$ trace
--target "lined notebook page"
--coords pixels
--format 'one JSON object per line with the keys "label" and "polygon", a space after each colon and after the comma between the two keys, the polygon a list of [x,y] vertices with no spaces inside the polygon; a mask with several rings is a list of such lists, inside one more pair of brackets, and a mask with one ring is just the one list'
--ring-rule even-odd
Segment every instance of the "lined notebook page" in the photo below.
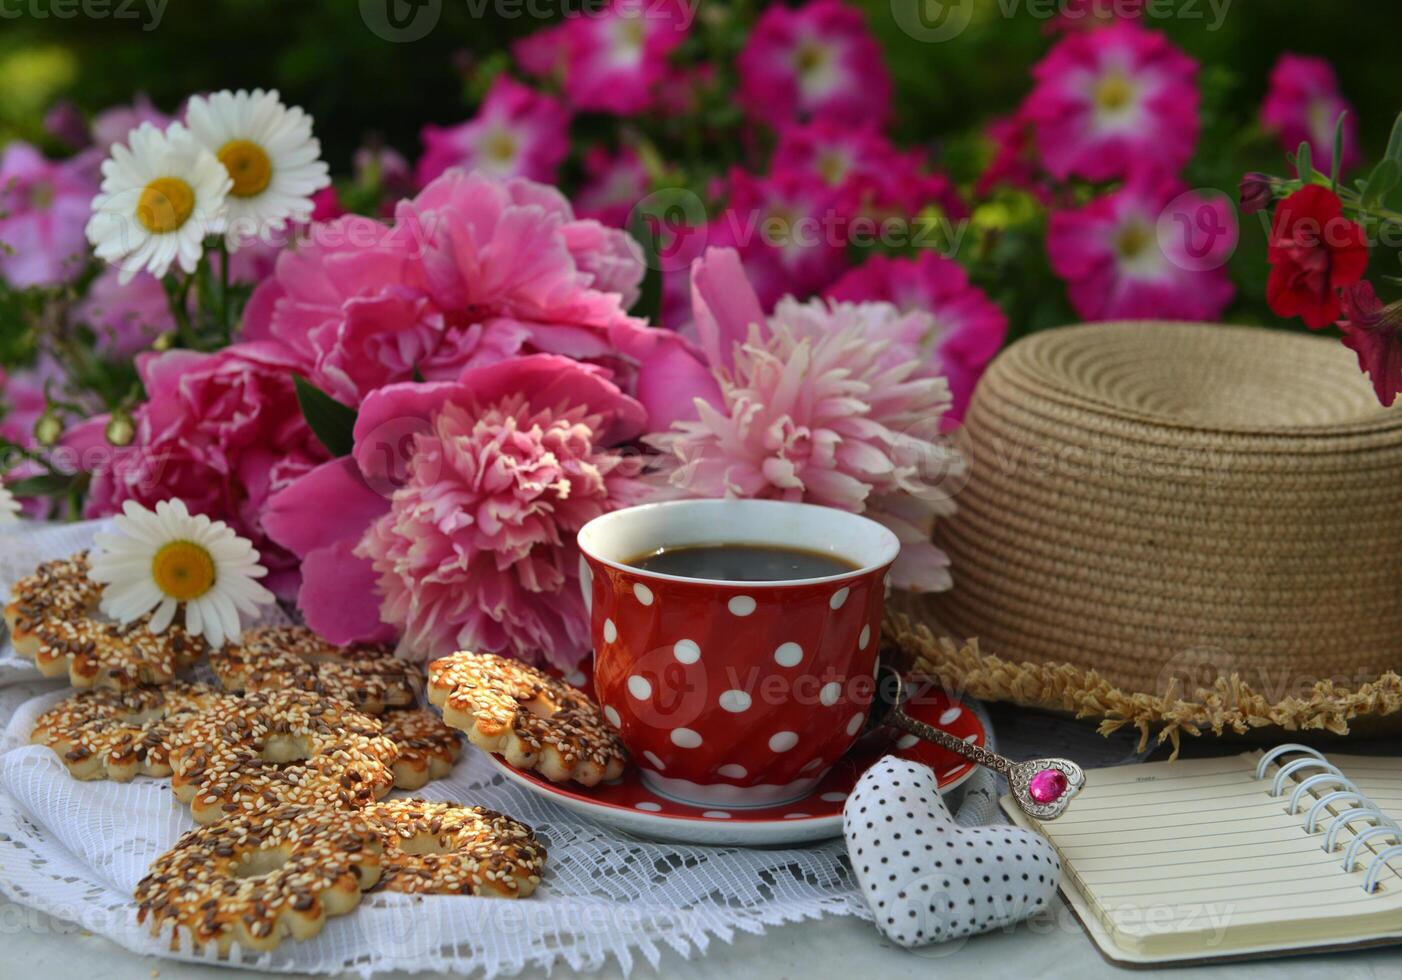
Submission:
{"label": "lined notebook page", "polygon": [[[1394,877],[1371,895],[1362,891],[1362,872],[1343,873],[1340,853],[1324,853],[1321,834],[1306,834],[1303,815],[1285,813],[1286,800],[1269,796],[1270,781],[1253,778],[1258,753],[1237,756],[1096,770],[1065,816],[1037,826],[1061,852],[1068,872],[1098,911],[1104,925],[1124,943],[1148,949],[1171,937],[1213,944],[1230,932],[1260,943],[1268,925],[1296,938],[1333,938],[1381,912],[1402,908],[1402,879]],[[1402,790],[1394,760],[1376,760],[1387,764],[1359,769],[1360,786],[1376,789],[1384,807]]]}

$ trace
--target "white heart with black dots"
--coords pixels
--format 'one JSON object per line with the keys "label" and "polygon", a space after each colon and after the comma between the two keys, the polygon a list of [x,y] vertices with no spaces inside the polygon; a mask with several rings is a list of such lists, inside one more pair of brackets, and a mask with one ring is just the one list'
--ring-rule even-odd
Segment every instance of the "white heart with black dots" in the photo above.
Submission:
{"label": "white heart with black dots", "polygon": [[851,866],[873,912],[878,929],[896,944],[912,947],[964,937],[1015,923],[1050,905],[1061,878],[1061,864],[1052,846],[1040,835],[1010,826],[960,827],[953,818],[938,791],[938,779],[929,767],[887,755],[862,776],[844,805],[844,829]]}

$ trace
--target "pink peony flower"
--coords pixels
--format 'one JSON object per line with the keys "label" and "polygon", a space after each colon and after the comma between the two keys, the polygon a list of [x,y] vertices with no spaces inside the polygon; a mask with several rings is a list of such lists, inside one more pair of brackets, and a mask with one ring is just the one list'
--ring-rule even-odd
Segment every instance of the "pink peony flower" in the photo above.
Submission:
{"label": "pink peony flower", "polygon": [[624,228],[633,207],[647,195],[651,183],[646,168],[636,152],[626,147],[613,155],[601,146],[594,146],[585,154],[584,163],[587,181],[584,187],[574,196],[573,204],[580,217],[594,219],[609,227]]}
{"label": "pink peony flower", "polygon": [[570,113],[559,100],[530,88],[503,74],[494,81],[474,119],[453,127],[425,126],[421,134],[426,150],[418,162],[417,175],[420,184],[427,184],[451,167],[476,169],[497,178],[525,177],[536,181],[555,182],[559,166],[569,151],[568,133]]}
{"label": "pink peony flower", "polygon": [[1165,172],[1177,172],[1193,153],[1198,133],[1197,63],[1171,44],[1164,35],[1127,22],[1068,35],[1032,70],[1037,82],[1024,107],[1035,128],[1036,144],[1046,170],[1059,179],[1078,176],[1097,181],[1124,177],[1138,166],[1153,166]]}
{"label": "pink peony flower", "polygon": [[[595,516],[638,500],[645,488],[636,478],[641,462],[609,449],[642,431],[643,409],[590,367],[561,357],[537,354],[466,371],[452,383],[391,385],[368,396],[358,414],[355,457],[326,464],[273,499],[269,519],[275,535],[313,566],[334,565],[340,573],[331,582],[306,583],[299,602],[309,624],[337,643],[384,635],[379,618],[403,631],[403,647],[421,659],[463,648],[490,651],[571,669],[588,649],[588,621],[578,585],[577,529]],[[371,582],[382,598],[378,617],[364,587]]]}
{"label": "pink peony flower", "polygon": [[1262,127],[1277,134],[1282,149],[1293,154],[1302,142],[1308,141],[1315,166],[1327,173],[1331,168],[1334,138],[1338,117],[1346,110],[1349,114],[1344,123],[1342,170],[1352,167],[1360,161],[1358,139],[1357,114],[1341,93],[1334,69],[1326,59],[1283,53],[1271,70],[1268,91],[1261,109]]}
{"label": "pink peony flower", "polygon": [[88,252],[84,229],[97,185],[71,162],[59,163],[46,160],[34,147],[19,140],[9,143],[0,155],[0,276],[17,288],[57,285],[71,280],[84,266]]}
{"label": "pink peony flower", "polygon": [[860,11],[838,0],[813,0],[796,9],[779,4],[769,5],[755,25],[737,60],[743,106],[757,119],[776,125],[792,120],[825,117],[853,124],[883,123],[890,114],[891,82],[878,45],[868,30]]}
{"label": "pink peony flower", "polygon": [[174,329],[175,325],[165,291],[160,281],[148,273],[141,272],[124,285],[121,281],[121,268],[108,265],[93,281],[86,295],[75,311],[77,318],[91,327],[96,335],[98,349],[113,356],[125,358],[147,348],[159,336]]}
{"label": "pink peony flower", "polygon": [[939,441],[939,419],[949,406],[948,385],[909,353],[932,326],[928,313],[902,313],[892,304],[783,299],[771,317],[764,318],[734,251],[710,249],[692,271],[696,325],[704,355],[720,385],[720,405],[698,398],[696,421],[680,421],[644,440],[664,453],[663,472],[674,490],[696,495],[801,500],[865,513],[895,530],[904,545],[892,579],[901,588],[935,590],[949,587],[948,560],[929,542],[935,516],[952,511],[953,503],[939,482],[960,468],[959,460]]}
{"label": "pink peony flower", "polygon": [[875,256],[834,283],[825,293],[829,298],[849,303],[877,301],[890,303],[903,312],[921,311],[930,315],[930,321],[908,320],[909,325],[920,328],[918,333],[894,340],[886,359],[912,360],[924,365],[920,373],[936,373],[947,377],[953,402],[945,418],[960,420],[976,383],[988,363],[1001,348],[1007,331],[1007,315],[981,290],[970,283],[963,266],[932,251],[924,251],[915,259]]}
{"label": "pink peony flower", "polygon": [[1234,288],[1224,266],[1236,245],[1235,217],[1230,202],[1222,197],[1207,199],[1187,191],[1176,179],[1145,175],[1136,177],[1120,189],[1097,198],[1078,210],[1054,212],[1049,221],[1047,249],[1054,272],[1068,283],[1069,298],[1077,313],[1086,320],[1152,318],[1211,320],[1218,318],[1234,296]]}
{"label": "pink peony flower", "polygon": [[647,328],[624,311],[636,298],[644,269],[638,245],[621,232],[575,218],[567,201],[556,190],[522,180],[498,181],[482,174],[451,171],[433,182],[411,201],[400,202],[395,226],[352,215],[318,227],[310,245],[281,255],[275,276],[256,289],[245,316],[245,338],[276,341],[291,350],[316,384],[351,405],[375,389],[418,376],[431,381],[453,379],[466,367],[490,364],[525,352],[545,351],[615,364],[619,336]]}
{"label": "pink peony flower", "polygon": [[653,107],[661,84],[667,75],[668,57],[685,39],[691,24],[691,7],[683,0],[612,0],[602,8],[568,13],[564,22],[541,33],[547,36],[519,43],[515,50],[519,61],[532,73],[559,80],[570,103],[578,109],[626,115],[641,113]]}
{"label": "pink peony flower", "polygon": [[69,442],[84,459],[97,459],[86,510],[93,517],[115,514],[128,499],[149,506],[169,497],[181,497],[193,512],[224,521],[255,544],[271,573],[267,585],[284,598],[295,593],[299,575],[293,556],[270,541],[262,522],[268,499],[327,459],[327,453],[304,422],[293,388],[293,371],[300,366],[277,345],[243,342],[211,355],[182,350],[138,356],[137,367],[149,398],[134,412],[135,438],[131,446],[113,451],[102,437],[108,418],[99,415],[74,431]]}

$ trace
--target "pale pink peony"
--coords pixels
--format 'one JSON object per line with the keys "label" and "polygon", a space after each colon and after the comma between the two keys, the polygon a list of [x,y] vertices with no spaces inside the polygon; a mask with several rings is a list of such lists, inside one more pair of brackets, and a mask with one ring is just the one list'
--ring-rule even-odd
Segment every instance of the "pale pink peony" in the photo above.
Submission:
{"label": "pale pink peony", "polygon": [[904,544],[892,578],[899,587],[928,591],[949,587],[947,560],[928,540],[936,515],[952,512],[954,503],[940,483],[961,468],[957,457],[941,443],[938,423],[950,404],[947,382],[924,369],[918,358],[891,355],[933,327],[927,313],[902,313],[890,303],[781,300],[772,316],[764,318],[734,252],[712,249],[697,263],[692,275],[696,326],[705,356],[721,388],[719,406],[698,398],[696,421],[680,421],[644,440],[664,453],[663,471],[672,489],[699,496],[761,498],[806,501],[864,513],[893,528]]}
{"label": "pale pink peony", "polygon": [[883,123],[890,114],[891,82],[879,47],[869,31],[859,10],[838,0],[815,0],[795,9],[776,3],[768,7],[758,20],[737,60],[741,102],[753,117],[775,125],[789,121],[826,117],[853,124]]}
{"label": "pale pink peony", "polygon": [[574,207],[580,217],[594,219],[605,225],[616,228],[624,228],[632,210],[648,193],[650,181],[646,168],[636,151],[626,147],[613,155],[600,146],[594,146],[585,154],[584,165],[587,179],[585,185],[573,198]]}
{"label": "pale pink peony", "polygon": [[499,179],[519,177],[552,183],[569,150],[568,133],[571,112],[557,99],[530,88],[503,74],[494,81],[476,115],[469,121],[453,127],[425,126],[421,134],[426,149],[417,166],[419,184],[427,184],[452,167],[476,169]]}
{"label": "pale pink peony", "polygon": [[72,280],[86,265],[88,250],[84,229],[97,187],[90,175],[73,162],[50,162],[34,147],[21,141],[13,141],[0,154],[0,277],[16,288],[58,285]]}
{"label": "pale pink peony", "polygon": [[75,311],[76,318],[90,326],[94,332],[98,349],[118,357],[128,357],[148,347],[160,335],[174,329],[175,325],[165,291],[160,281],[148,273],[140,272],[128,282],[121,283],[122,270],[116,266],[107,266],[93,281],[86,295]]}
{"label": "pale pink peony", "polygon": [[[530,662],[572,667],[588,649],[588,622],[578,585],[577,529],[597,515],[637,501],[645,488],[636,478],[641,463],[609,448],[638,435],[644,423],[643,408],[589,366],[551,355],[532,355],[466,371],[452,383],[391,385],[367,397],[357,418],[355,457],[326,464],[273,500],[269,520],[275,535],[315,567],[336,566],[340,577],[335,582],[307,582],[299,601],[308,623],[338,643],[383,635],[380,618],[402,631],[402,650],[420,659],[464,648],[508,654]],[[364,587],[372,581],[383,601],[376,616]]]}
{"label": "pale pink peony", "polygon": [[1078,315],[1087,320],[1155,318],[1202,320],[1218,319],[1235,294],[1225,264],[1237,244],[1233,206],[1224,198],[1207,199],[1190,192],[1176,178],[1138,175],[1120,189],[1094,199],[1080,209],[1054,212],[1049,219],[1047,248],[1053,271],[1068,283],[1069,298]]}
{"label": "pale pink peony", "polygon": [[295,593],[299,574],[292,555],[273,544],[264,530],[263,517],[268,499],[327,459],[327,453],[304,422],[293,388],[293,370],[299,366],[279,347],[271,344],[243,343],[209,355],[182,350],[138,356],[137,365],[149,399],[134,411],[135,439],[129,447],[112,451],[101,437],[108,419],[102,415],[81,426],[67,443],[96,464],[86,511],[92,517],[116,514],[127,499],[148,506],[172,497],[183,499],[191,511],[224,521],[255,544],[271,574],[267,585],[284,598]]}
{"label": "pale pink peony", "polygon": [[691,7],[683,0],[613,0],[601,8],[567,12],[565,21],[517,44],[514,50],[520,63],[530,72],[561,82],[566,99],[578,109],[632,115],[654,108],[659,88],[667,76],[668,57],[685,39],[691,23]]}
{"label": "pale pink peony", "polygon": [[929,315],[929,321],[908,320],[918,331],[909,336],[894,340],[886,358],[910,359],[925,365],[921,372],[941,374],[948,379],[953,403],[946,417],[953,420],[961,419],[974,387],[986,366],[1003,345],[1007,328],[1007,316],[982,290],[971,284],[962,265],[927,249],[915,259],[875,256],[834,283],[824,295],[845,302],[889,302],[904,312],[921,311]]}
{"label": "pale pink peony", "polygon": [[1096,181],[1124,177],[1135,169],[1148,166],[1174,173],[1191,157],[1198,135],[1197,63],[1169,42],[1164,35],[1127,22],[1066,35],[1032,71],[1037,82],[1023,109],[1035,128],[1036,144],[1046,170],[1059,179],[1077,176]]}
{"label": "pale pink peony", "polygon": [[1302,142],[1308,141],[1315,166],[1326,173],[1330,171],[1337,120],[1344,111],[1349,112],[1344,123],[1342,169],[1350,168],[1360,162],[1357,113],[1341,93],[1337,77],[1331,64],[1326,59],[1283,53],[1270,72],[1269,88],[1261,109],[1262,128],[1277,134],[1282,148],[1292,155]]}

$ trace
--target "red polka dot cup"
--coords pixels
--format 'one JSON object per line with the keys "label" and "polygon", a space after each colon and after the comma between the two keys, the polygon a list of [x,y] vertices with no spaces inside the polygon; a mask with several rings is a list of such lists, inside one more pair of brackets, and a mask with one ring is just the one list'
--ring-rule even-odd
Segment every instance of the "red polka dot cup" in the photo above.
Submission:
{"label": "red polka dot cup", "polygon": [[[874,696],[880,626],[891,566],[900,548],[894,533],[872,520],[836,509],[796,503],[744,500],[688,500],[643,505],[610,513],[588,523],[577,535],[583,555],[582,584],[590,610],[595,659],[594,685],[605,715],[618,730],[651,790],[684,802],[721,807],[770,806],[804,797],[848,750],[861,732]],[[732,581],[683,577],[633,567],[629,562],[662,549],[711,544],[765,545],[831,554],[855,568],[821,578],[769,581]]]}

